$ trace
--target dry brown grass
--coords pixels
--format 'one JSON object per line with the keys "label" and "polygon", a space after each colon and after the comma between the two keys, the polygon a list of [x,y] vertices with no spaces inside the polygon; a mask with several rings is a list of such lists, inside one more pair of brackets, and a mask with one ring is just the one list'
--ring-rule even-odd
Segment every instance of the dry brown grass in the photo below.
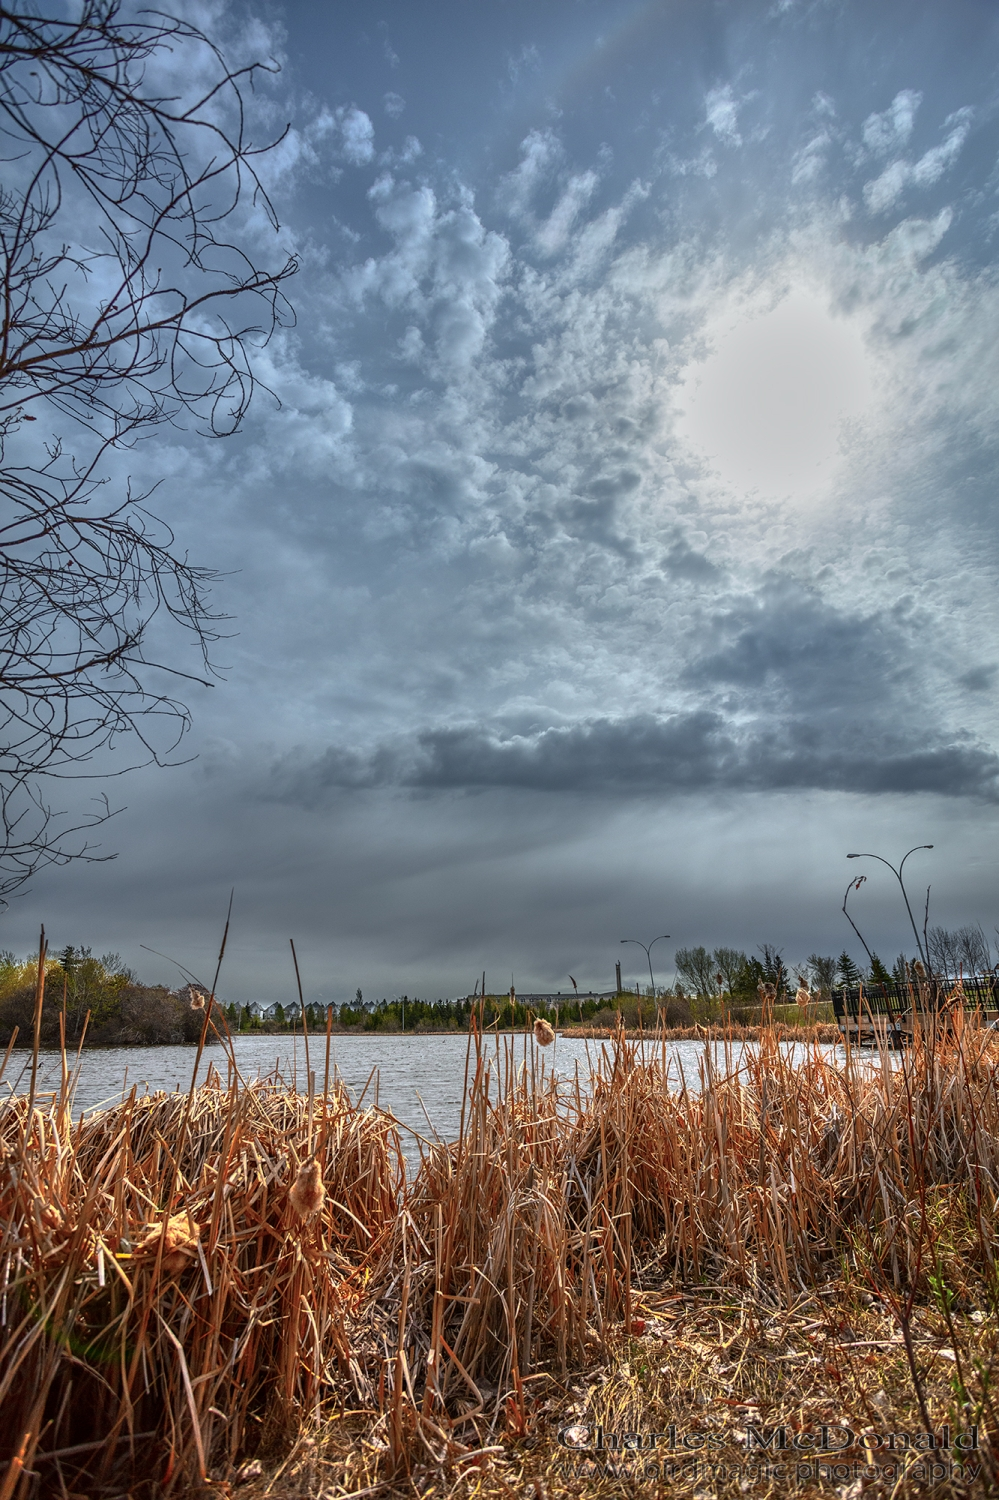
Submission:
{"label": "dry brown grass", "polygon": [[[687,1462],[671,1488],[688,1494],[846,1493],[836,1476],[754,1477],[743,1442],[747,1423],[809,1433],[826,1421],[865,1431],[979,1426],[978,1478],[951,1480],[935,1493],[991,1493],[998,1473],[993,1455],[999,1114],[999,1053],[992,1037],[957,1017],[957,1029],[922,1035],[901,1059],[792,1053],[774,1029],[752,1050],[706,1051],[696,1092],[671,1074],[670,1053],[615,1039],[584,1086],[558,1085],[531,1039],[472,1038],[460,1140],[428,1146],[418,1173],[405,1181],[398,1127],[388,1114],[357,1107],[340,1088],[294,1096],[279,1085],[218,1078],[185,1096],[135,1097],[74,1126],[65,1101],[13,1101],[0,1116],[0,1399],[4,1414],[0,1500],[40,1495],[267,1495],[390,1493],[497,1496],[655,1492],[661,1480],[649,1465]],[[609,1433],[707,1432],[714,1473],[691,1470],[696,1453],[567,1453],[556,1435],[572,1422]],[[852,1495],[920,1492],[912,1454],[908,1474],[856,1481]],[[863,1442],[835,1457],[847,1464],[866,1462]]]}
{"label": "dry brown grass", "polygon": [[[667,1026],[664,1033],[670,1041],[686,1040],[705,1041],[759,1041],[763,1035],[789,1041],[816,1042],[826,1045],[840,1043],[843,1037],[838,1024],[831,1022],[804,1022],[792,1024],[778,1021],[772,1025],[746,1025],[733,1022],[694,1024],[687,1026]],[[615,1040],[622,1032],[628,1040],[637,1041],[660,1035],[662,1031],[614,1026],[566,1025],[562,1034],[576,1039]]]}

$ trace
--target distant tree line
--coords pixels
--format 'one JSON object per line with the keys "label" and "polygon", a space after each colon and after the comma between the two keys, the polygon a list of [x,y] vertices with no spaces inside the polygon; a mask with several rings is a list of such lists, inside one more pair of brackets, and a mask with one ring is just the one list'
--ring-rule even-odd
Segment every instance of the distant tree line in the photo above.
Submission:
{"label": "distant tree line", "polygon": [[[328,1018],[336,1032],[467,1031],[474,1015],[477,1024],[502,1030],[523,1028],[539,1017],[572,1021],[591,1020],[606,1004],[605,1000],[568,1001],[560,1008],[540,1004],[530,1006],[504,995],[429,1001],[407,995],[368,1003],[358,989],[353,1001],[330,1005],[306,1004],[304,1015],[309,1031],[325,1031]],[[261,1014],[258,1007],[234,1005],[225,1006],[226,1018],[234,1032],[263,1031],[302,1026],[299,1006],[275,1004]]]}
{"label": "distant tree line", "polygon": [[[89,947],[68,946],[44,965],[41,1045],[47,1048],[59,1047],[64,1031],[67,1046],[77,1047],[85,1032],[87,1045],[150,1045],[198,1041],[204,1017],[203,1011],[192,1010],[188,993],[176,994],[162,986],[143,986],[115,952],[95,957]],[[32,1044],[38,976],[38,955],[20,961],[10,951],[0,951],[0,1047],[8,1045],[16,1026],[18,1047]]]}
{"label": "distant tree line", "polygon": [[[792,997],[802,986],[825,997],[836,987],[911,981],[917,959],[900,953],[890,968],[873,951],[863,967],[845,950],[837,957],[810,954],[806,962],[790,970],[778,948],[764,942],[753,957],[733,948],[720,947],[710,951],[702,946],[678,949],[674,957],[678,983],[666,994],[705,1001],[728,1000],[738,1005],[756,1002],[762,985],[772,985],[778,1002]],[[980,925],[973,924],[951,931],[941,927],[931,928],[927,935],[928,951],[933,974],[948,980],[989,972],[993,965],[993,950]]]}
{"label": "distant tree line", "polygon": [[[309,1002],[304,1009],[305,1022],[310,1031],[325,1031],[328,1019],[337,1031],[391,1031],[466,1030],[473,1001],[441,999],[431,1001],[401,996],[391,1000],[385,998],[373,1004],[364,1000],[359,988],[352,1002],[324,1005]],[[302,1009],[296,1004],[274,1004],[261,1013],[260,1007],[234,1004],[224,1007],[231,1030],[242,1032],[275,1030],[302,1026]]]}
{"label": "distant tree line", "polygon": [[[788,966],[779,947],[764,942],[753,956],[734,948],[681,947],[675,954],[677,981],[672,987],[609,997],[566,998],[555,1004],[526,1002],[510,995],[428,1000],[406,995],[369,1002],[358,987],[352,1001],[327,1006],[314,1003],[305,1006],[305,1022],[312,1032],[325,1031],[328,1020],[338,1032],[465,1032],[474,1020],[488,1029],[522,1030],[541,1017],[563,1028],[581,1025],[654,1025],[659,1020],[678,1027],[721,1019],[752,1020],[764,986],[771,986],[774,1004],[788,1004],[805,987],[813,1001],[828,1000],[834,987],[911,981],[915,960],[900,953],[890,969],[874,952],[863,967],[845,950],[837,957],[811,954],[804,964]],[[205,1009],[198,1007],[196,986],[175,993],[163,986],[143,985],[115,952],[96,957],[89,947],[68,946],[45,963],[41,1037],[43,1047],[77,1046],[84,1035],[89,1046],[194,1043],[201,1033]],[[31,1045],[38,971],[37,954],[20,961],[10,951],[0,951],[0,1047],[6,1047],[16,1027],[18,1046]],[[933,973],[950,981],[990,971],[996,953],[980,926],[968,924],[952,931],[938,926],[928,931],[928,950]],[[266,1034],[301,1028],[302,1012],[298,1004],[275,1004],[265,1009],[232,1003],[220,1008],[231,1032]]]}
{"label": "distant tree line", "polygon": [[678,949],[675,955],[677,982],[673,992],[678,996],[692,995],[704,999],[727,996],[733,1000],[751,1002],[757,1001],[760,984],[771,983],[780,997],[788,987],[788,972],[780,950],[767,943],[760,948],[760,957],[750,956],[740,950],[724,947],[710,951],[702,946]]}

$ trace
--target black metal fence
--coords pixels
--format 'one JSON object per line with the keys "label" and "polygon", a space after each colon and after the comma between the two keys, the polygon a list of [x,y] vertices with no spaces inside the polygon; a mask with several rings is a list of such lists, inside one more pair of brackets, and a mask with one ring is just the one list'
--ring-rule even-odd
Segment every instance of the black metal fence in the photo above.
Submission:
{"label": "black metal fence", "polygon": [[966,978],[960,981],[925,978],[909,983],[874,984],[840,988],[832,990],[832,1002],[838,1022],[853,1024],[875,1017],[885,1017],[892,1021],[915,1011],[934,1012],[960,1003],[966,1010],[999,1011],[999,975],[986,975]]}

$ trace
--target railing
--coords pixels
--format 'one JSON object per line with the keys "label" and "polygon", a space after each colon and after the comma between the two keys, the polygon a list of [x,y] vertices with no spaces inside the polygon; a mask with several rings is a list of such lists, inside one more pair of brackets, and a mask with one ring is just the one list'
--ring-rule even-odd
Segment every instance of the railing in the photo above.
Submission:
{"label": "railing", "polygon": [[840,988],[832,990],[832,1000],[837,1021],[853,1025],[868,1018],[879,1017],[898,1020],[914,1011],[931,1012],[961,1004],[965,1010],[999,1011],[999,975],[965,977],[960,982],[926,977],[910,983],[893,982]]}

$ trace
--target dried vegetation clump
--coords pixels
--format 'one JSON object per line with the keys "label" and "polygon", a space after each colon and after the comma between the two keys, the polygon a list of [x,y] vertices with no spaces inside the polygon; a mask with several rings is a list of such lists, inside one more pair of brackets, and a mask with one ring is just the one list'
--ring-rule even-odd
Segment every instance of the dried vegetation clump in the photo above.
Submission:
{"label": "dried vegetation clump", "polygon": [[[300,1097],[273,1081],[244,1085],[235,1070],[186,1095],[136,1097],[74,1125],[64,1096],[43,1106],[15,1097],[0,1114],[0,1399],[5,1415],[0,1500],[61,1492],[140,1497],[197,1493],[298,1494],[398,1491],[463,1495],[531,1492],[620,1493],[621,1479],[556,1444],[559,1427],[602,1423],[608,1432],[715,1428],[739,1495],[745,1422],[812,1424],[979,1427],[979,1493],[995,1485],[993,1382],[999,1177],[999,1052],[991,1035],[958,1017],[947,1030],[923,1035],[901,1056],[834,1058],[764,1032],[758,1048],[706,1048],[697,1091],[673,1072],[669,1049],[618,1040],[595,1056],[590,1079],[558,1082],[531,1039],[471,1039],[460,1139],[424,1145],[420,1167],[406,1180],[398,1124],[382,1111],[359,1108],[338,1085]],[[897,1495],[919,1490],[903,1473]]]}
{"label": "dried vegetation clump", "polygon": [[225,1086],[216,1078],[190,1095],[129,1096],[122,1104],[74,1124],[66,1108],[32,1109],[16,1096],[0,1113],[0,1221],[3,1225],[0,1322],[0,1400],[6,1421],[0,1439],[8,1464],[0,1494],[32,1493],[29,1473],[56,1463],[83,1493],[185,1493],[208,1472],[234,1468],[250,1450],[314,1412],[334,1370],[370,1398],[369,1384],[352,1362],[352,1326],[366,1302],[365,1282],[397,1218],[403,1171],[395,1122],[376,1111],[356,1109],[339,1087],[313,1101],[272,1083]]}
{"label": "dried vegetation clump", "polygon": [[[841,1040],[842,1034],[836,1022],[811,1021],[792,1024],[782,1021],[765,1024],[747,1024],[734,1019],[716,1023],[668,1024],[666,1030],[670,1041],[690,1040],[701,1041],[758,1041],[764,1036],[803,1043],[835,1044]],[[576,1039],[591,1040],[615,1040],[622,1032],[629,1041],[644,1041],[659,1034],[657,1030],[643,1029],[630,1025],[623,1026],[616,1019],[614,1024],[566,1025],[565,1034]]]}

